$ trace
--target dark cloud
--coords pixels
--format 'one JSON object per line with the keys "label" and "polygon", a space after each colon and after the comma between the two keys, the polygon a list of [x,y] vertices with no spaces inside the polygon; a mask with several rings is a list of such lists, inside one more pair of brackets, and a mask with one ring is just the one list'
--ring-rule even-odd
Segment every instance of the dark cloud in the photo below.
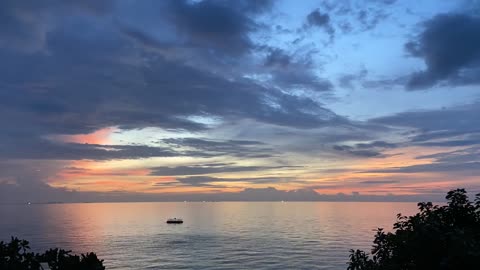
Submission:
{"label": "dark cloud", "polygon": [[471,146],[470,148],[449,152],[444,152],[432,155],[428,155],[418,156],[417,159],[433,159],[432,163],[393,168],[381,169],[368,172],[389,173],[400,173],[443,172],[447,173],[452,172],[466,174],[480,171],[480,155],[478,145],[480,145],[480,121],[477,115],[480,115],[480,106],[476,103],[458,107],[446,108],[437,110],[408,112],[400,113],[395,115],[370,120],[372,121],[388,125],[407,127],[414,128],[413,136],[408,136],[406,141],[403,145],[430,147],[460,147]]}
{"label": "dark cloud", "polygon": [[397,0],[381,0],[377,1],[387,5],[391,5],[397,2]]}
{"label": "dark cloud", "polygon": [[[84,115],[95,110],[97,123],[84,123],[93,130],[106,125],[115,124],[127,127],[158,126],[188,128],[202,127],[198,124],[187,121],[182,117],[187,115],[209,113],[222,110],[218,105],[224,104],[233,115],[238,115],[238,111],[233,107],[244,108],[263,107],[268,102],[280,103],[288,102],[289,97],[268,90],[249,82],[233,82],[163,59],[153,60],[146,66],[141,62],[143,57],[149,58],[153,55],[143,55],[141,50],[132,50],[134,44],[119,34],[115,27],[107,24],[99,28],[91,25],[87,20],[76,19],[51,32],[47,37],[49,54],[37,54],[32,56],[4,53],[3,80],[4,88],[13,87],[19,91],[6,90],[2,94],[9,107],[14,108],[24,107],[24,110],[34,113],[48,113],[60,113],[63,119],[68,114],[72,124],[76,124],[75,117],[81,116],[83,121],[88,121],[89,117]],[[260,117],[268,121],[273,120],[275,111],[257,111]],[[256,10],[269,5],[251,2],[253,6],[246,5],[249,9]],[[89,35],[76,35],[78,27],[88,29]],[[28,97],[24,95],[25,89],[17,88],[30,88],[37,93]],[[192,78],[192,81],[179,84],[178,76]],[[234,84],[243,89],[236,95],[231,91],[223,90],[237,88],[230,84]],[[210,99],[208,93],[222,94],[224,98]],[[189,104],[185,104],[185,91],[190,91]],[[305,99],[305,105],[311,107],[313,103]],[[102,70],[91,68],[93,66],[103,66]],[[294,102],[301,102],[299,98],[291,97]],[[186,111],[168,111],[175,108]],[[207,5],[209,1],[202,1],[201,5]],[[280,117],[279,121],[284,122],[286,117]],[[194,5],[178,2],[178,5]],[[158,108],[152,111],[152,105]],[[134,91],[133,88],[143,90]],[[108,74],[103,72],[108,69]]]}
{"label": "dark cloud", "polygon": [[399,181],[395,180],[366,180],[368,181],[363,181],[359,182],[359,184],[368,185],[386,184],[392,184],[399,183]]}
{"label": "dark cloud", "polygon": [[260,13],[265,12],[271,10],[274,4],[274,0],[246,0],[242,1],[235,1],[235,5],[240,5],[240,9],[246,12],[256,13]]}
{"label": "dark cloud", "polygon": [[477,175],[480,171],[480,147],[477,146],[459,150],[444,152],[428,155],[418,156],[417,159],[434,159],[431,163],[391,168],[381,169],[368,171],[368,173],[421,173],[425,172],[442,173],[454,173],[458,175]]}
{"label": "dark cloud", "polygon": [[438,173],[445,172],[462,172],[462,174],[474,171],[474,175],[480,171],[480,162],[453,163],[447,163],[441,162],[437,163],[414,165],[408,166],[383,169],[366,171],[366,173],[411,173],[434,172]]}
{"label": "dark cloud", "polygon": [[346,145],[334,145],[333,148],[334,150],[347,153],[354,156],[365,157],[384,157],[381,151],[387,148],[395,148],[399,146],[396,144],[390,143],[383,141],[375,141],[368,143],[358,143],[352,146]]}
{"label": "dark cloud", "polygon": [[429,20],[424,23],[424,28],[417,38],[409,42],[405,46],[406,49],[412,56],[423,59],[427,67],[426,70],[414,73],[407,85],[408,89],[414,90],[428,88],[440,82],[444,82],[451,84],[461,85],[466,84],[479,83],[480,67],[480,37],[478,34],[480,31],[480,18],[464,14],[440,14]]}
{"label": "dark cloud", "polygon": [[314,11],[312,11],[307,17],[307,23],[313,26],[324,27],[324,26],[329,24],[330,20],[330,18],[328,14],[322,14],[318,9]]}
{"label": "dark cloud", "polygon": [[383,124],[415,128],[413,135],[406,138],[410,139],[403,145],[430,147],[461,147],[472,146],[469,148],[452,152],[444,152],[432,155],[416,157],[419,159],[434,159],[433,163],[378,170],[374,172],[395,173],[443,172],[467,173],[480,170],[478,157],[479,159],[478,145],[480,145],[480,121],[477,116],[480,112],[480,106],[476,103],[459,107],[455,107],[429,111],[407,112],[372,120]]}
{"label": "dark cloud", "polygon": [[435,159],[436,162],[443,163],[463,163],[476,162],[480,162],[480,146],[471,147],[459,150],[444,152],[429,155],[425,155],[417,157],[417,159]]}
{"label": "dark cloud", "polygon": [[101,1],[88,0],[84,1],[76,0],[68,0],[64,1],[60,0],[34,1],[24,1],[6,0],[0,2],[0,47],[4,47],[13,50],[20,50],[26,52],[33,52],[44,49],[47,33],[55,27],[55,23],[58,17],[66,16],[77,13],[86,13],[92,15],[102,15],[112,9],[114,2],[109,0]]}
{"label": "dark cloud", "polygon": [[[68,143],[59,143],[46,140],[41,140],[27,139],[23,140],[17,139],[15,140],[11,139],[0,143],[0,158],[19,159],[35,159],[66,160],[79,160],[83,159],[98,160],[127,159],[135,159],[153,157],[166,157],[186,155],[186,153],[176,152],[167,148],[159,147],[152,147],[141,145],[106,145],[90,144]],[[197,155],[205,156],[201,153],[188,152],[188,155],[194,156]]]}
{"label": "dark cloud", "polygon": [[292,57],[286,54],[283,50],[276,48],[272,48],[267,55],[264,65],[268,67],[273,67],[284,68],[288,66],[293,62]]}
{"label": "dark cloud", "polygon": [[180,183],[195,186],[213,182],[238,182],[263,183],[275,183],[280,179],[284,179],[282,178],[222,178],[206,176],[189,176],[191,177],[187,177],[177,178],[177,179]]}
{"label": "dark cloud", "polygon": [[372,119],[369,121],[377,123],[394,126],[410,127],[416,129],[418,133],[412,137],[412,141],[416,143],[421,143],[430,142],[433,140],[447,140],[458,141],[459,134],[463,136],[462,140],[466,140],[470,142],[475,138],[470,136],[480,132],[480,118],[476,116],[480,114],[480,105],[477,101],[476,103],[459,106],[434,110],[405,112],[390,116]]}
{"label": "dark cloud", "polygon": [[458,130],[458,131],[453,129],[447,130],[449,129],[443,130],[435,130],[422,131],[421,133],[417,134],[414,135],[411,140],[412,142],[420,144],[429,142],[434,141],[441,143],[446,142],[441,140],[444,140],[442,139],[454,138],[454,140],[460,136],[468,137],[469,141],[471,137],[471,135],[475,136],[476,132],[480,132],[480,130],[478,130],[474,127],[472,127],[472,129],[467,132],[463,130]]}
{"label": "dark cloud", "polygon": [[390,143],[383,141],[372,141],[374,142],[366,143],[359,143],[355,145],[356,147],[360,149],[379,148],[394,148],[398,147],[398,144]]}
{"label": "dark cloud", "polygon": [[266,52],[266,56],[264,62],[264,66],[271,76],[273,84],[288,92],[299,90],[308,90],[316,92],[323,92],[327,93],[333,90],[333,85],[329,80],[318,77],[314,72],[315,67],[312,62],[312,52],[306,53],[307,54],[295,55],[291,54],[287,51],[278,48],[270,47],[263,48]]}
{"label": "dark cloud", "polygon": [[[124,30],[108,20],[94,21],[86,16],[72,16],[66,19],[62,21],[43,34],[45,39],[45,51],[26,55],[21,52],[0,51],[1,59],[0,94],[2,137],[21,138],[38,142],[40,137],[52,134],[86,134],[105,127],[114,126],[124,129],[159,127],[164,129],[197,131],[206,129],[207,125],[189,120],[188,116],[218,116],[227,121],[235,121],[239,119],[253,119],[257,121],[301,128],[313,128],[326,124],[347,121],[308,98],[289,95],[250,80],[226,78],[170,59],[163,54],[149,51],[137,46],[130,36],[134,35],[145,42],[156,42],[154,37],[132,30],[126,36]],[[222,39],[225,35],[236,43],[242,44],[237,38],[248,41],[247,32],[256,26],[250,16],[266,11],[271,7],[270,1],[237,1],[233,4],[220,1],[204,1],[197,3],[188,3],[184,1],[172,1],[160,4],[172,12],[175,27],[206,48],[213,48],[226,43],[225,49],[235,49],[233,44],[228,44]],[[87,2],[66,1],[73,7],[99,15],[107,13],[112,6]],[[46,7],[53,13],[52,2],[38,4],[30,2],[22,4],[7,2],[16,7],[2,9],[7,13]],[[308,83],[326,86],[312,79]],[[16,24],[12,23],[8,29],[15,29]],[[124,5],[117,8],[124,11]]]}
{"label": "dark cloud", "polygon": [[[8,41],[0,45],[7,46],[13,49],[21,49],[27,51],[33,51],[43,49],[48,32],[55,30],[56,26],[66,17],[79,15],[111,15],[115,12],[120,13],[114,15],[118,23],[123,24],[122,20],[135,19],[142,22],[149,20],[161,24],[167,23],[177,31],[177,46],[181,39],[185,46],[196,46],[206,48],[215,48],[220,51],[234,54],[242,53],[251,49],[254,45],[248,36],[249,31],[254,31],[261,27],[252,19],[254,15],[270,10],[273,5],[271,0],[240,0],[235,2],[208,0],[195,2],[186,0],[150,1],[135,2],[135,9],[140,16],[132,15],[131,3],[119,1],[65,0],[29,1],[22,1],[6,0],[1,3],[1,22],[0,33],[3,37],[7,37]],[[150,36],[151,32],[131,27],[126,33],[142,42],[152,43],[158,35]]]}
{"label": "dark cloud", "polygon": [[444,201],[445,190],[427,190],[423,193],[418,195],[366,195],[354,193],[350,195],[341,193],[330,195],[320,194],[310,189],[289,190],[289,191],[275,189],[271,187],[267,188],[248,188],[240,192],[231,193],[225,192],[218,192],[194,194],[160,194],[138,193],[121,191],[113,192],[78,192],[57,188],[53,188],[47,185],[26,187],[21,188],[17,186],[5,184],[0,184],[0,203],[23,203],[30,202],[37,203],[60,202],[118,202],[141,201],[251,201],[355,201],[404,201],[408,202],[429,201]]}
{"label": "dark cloud", "polygon": [[243,53],[252,47],[252,42],[246,34],[256,28],[255,24],[245,13],[231,5],[225,1],[207,1],[209,0],[195,3],[189,3],[186,1],[170,1],[171,11],[166,14],[181,34],[185,34],[189,39],[193,46],[197,46],[214,48],[218,48],[224,51],[227,50],[234,53]]}
{"label": "dark cloud", "polygon": [[320,195],[313,190],[305,189],[286,191],[278,190],[269,186],[268,188],[248,188],[241,192],[236,195],[237,197],[242,198],[250,198],[247,200],[262,201],[296,201],[300,200],[307,201],[318,200]]}
{"label": "dark cloud", "polygon": [[423,201],[427,198],[433,201],[444,201],[444,191],[440,192],[438,196],[428,193],[416,195],[364,195],[354,191],[352,194],[347,194],[341,193],[330,195],[324,194],[320,194],[311,189],[304,189],[285,191],[270,187],[268,188],[248,188],[241,192],[225,195],[225,200],[266,201],[409,201],[414,202]]}
{"label": "dark cloud", "polygon": [[303,68],[297,65],[290,65],[289,68],[278,69],[272,72],[274,78],[274,82],[281,87],[289,91],[302,90],[308,90],[316,92],[322,92],[326,93],[330,92],[333,88],[332,84],[329,80],[317,77],[309,68]]}
{"label": "dark cloud", "polygon": [[354,156],[363,157],[377,157],[381,156],[381,153],[377,151],[373,150],[358,150],[351,146],[345,145],[336,145],[332,147],[334,148],[333,149],[337,151],[347,153]]}
{"label": "dark cloud", "polygon": [[210,185],[207,183],[222,181],[224,180],[222,178],[218,178],[207,176],[191,176],[189,177],[176,178],[177,181],[183,184],[191,186],[206,186]]}
{"label": "dark cloud", "polygon": [[[323,97],[333,97],[333,84],[321,76],[323,56],[315,44],[292,43],[271,45],[275,39],[266,40],[273,29],[264,22],[272,19],[273,1],[176,0],[158,1],[79,1],[75,0],[7,1],[0,3],[0,181],[0,197],[18,193],[39,201],[49,197],[61,200],[75,199],[112,200],[112,196],[101,193],[80,193],[52,187],[44,183],[58,172],[95,174],[87,169],[65,167],[73,160],[87,159],[101,161],[116,159],[137,159],[159,157],[224,158],[251,159],[264,158],[265,165],[239,166],[234,163],[218,163],[152,168],[152,175],[188,176],[153,186],[208,186],[211,190],[224,188],[214,182],[245,182],[252,184],[304,183],[294,177],[216,178],[209,174],[255,171],[296,170],[289,163],[290,153],[316,158],[320,155],[368,157],[384,157],[383,152],[400,144],[381,141],[380,134],[401,127],[411,128],[406,145],[437,146],[477,146],[479,131],[478,104],[432,112],[410,112],[374,119],[366,123],[354,122],[335,113],[322,103],[332,101]],[[354,32],[373,28],[389,15],[382,8],[391,1],[373,1],[361,7],[332,0],[330,4],[313,11],[302,21],[307,27],[298,32],[276,29],[286,35],[308,34],[308,28],[327,32],[332,38],[339,23],[348,23]],[[121,132],[155,127],[159,134],[146,139],[156,145],[86,144],[62,142],[59,135],[88,134],[107,127],[115,127]],[[225,199],[251,198],[271,194],[271,198],[319,198],[310,190],[290,192],[272,189],[249,190]],[[458,71],[447,76],[452,83],[472,83],[476,80],[475,62],[454,62]],[[434,157],[439,168],[457,164],[475,165],[473,152]],[[437,61],[423,50],[435,48],[422,33],[408,48],[415,57]],[[340,78],[343,87],[353,87],[355,81],[364,81],[362,72]],[[153,200],[175,198],[119,192],[115,196]],[[471,17],[458,25],[461,33],[476,30],[477,18]],[[165,139],[165,131],[198,138]],[[227,139],[232,138],[253,138],[257,141]],[[436,27],[427,24],[425,32]],[[439,70],[428,66],[427,72]],[[119,171],[108,175],[125,175]]]}
{"label": "dark cloud", "polygon": [[182,166],[170,167],[166,166],[150,168],[152,170],[150,175],[167,176],[192,175],[199,175],[219,173],[243,172],[254,171],[263,171],[276,169],[297,168],[296,166],[236,166],[232,164],[226,163],[216,163],[212,164],[207,164],[186,166]]}
{"label": "dark cloud", "polygon": [[457,139],[441,141],[432,141],[420,143],[416,144],[422,146],[439,147],[452,147],[467,146],[480,144],[480,138],[478,135],[477,137],[470,139]]}
{"label": "dark cloud", "polygon": [[229,155],[239,157],[247,157],[251,158],[260,157],[272,157],[276,151],[264,143],[256,141],[236,140],[229,140],[223,141],[198,138],[171,138],[162,140],[166,144],[177,147],[187,147],[206,154],[217,155]]}
{"label": "dark cloud", "polygon": [[0,182],[7,183],[17,186],[28,184],[32,182],[39,182],[45,180],[49,177],[53,175],[59,170],[64,167],[65,163],[61,162],[56,163],[44,160],[16,160],[6,159],[0,156]]}
{"label": "dark cloud", "polygon": [[[114,25],[107,24],[100,27],[91,25],[87,19],[75,18],[49,34],[47,40],[48,53],[23,54],[0,51],[2,57],[0,83],[0,94],[2,137],[30,140],[37,142],[40,137],[52,134],[86,134],[105,127],[116,126],[122,129],[157,127],[167,129],[196,131],[208,128],[203,124],[189,120],[188,116],[217,116],[226,121],[234,121],[238,119],[250,119],[277,125],[301,128],[313,128],[347,121],[308,98],[289,95],[245,79],[230,80],[152,54],[135,47],[131,40],[116,30]],[[77,35],[79,26],[85,30],[86,35]]]}
{"label": "dark cloud", "polygon": [[[164,49],[170,46],[192,49],[205,50],[201,53],[236,56],[247,53],[256,46],[249,36],[250,33],[258,30],[263,27],[255,21],[254,17],[261,13],[269,11],[272,7],[272,1],[259,1],[241,0],[232,2],[228,1],[207,0],[201,1],[170,0],[166,1],[149,1],[141,6],[145,9],[141,16],[149,16],[149,20],[154,21],[159,24],[167,24],[174,30],[170,34],[173,39],[166,43],[160,41],[164,39],[153,29],[141,29],[143,25],[136,25],[136,21],[147,20],[143,18],[135,18],[133,23],[127,22],[126,34],[146,45]],[[157,13],[148,12],[153,7]],[[135,3],[137,8],[139,3]]]}
{"label": "dark cloud", "polygon": [[[108,127],[117,127],[120,131],[156,127],[164,130],[195,133],[208,130],[212,126],[195,120],[193,116],[218,119],[223,124],[245,121],[297,129],[314,129],[319,127],[349,123],[348,119],[339,116],[309,97],[301,97],[278,90],[276,84],[262,84],[243,77],[243,71],[230,76],[213,71],[226,68],[256,47],[249,35],[261,28],[254,17],[272,8],[270,1],[205,1],[195,4],[184,1],[156,1],[136,3],[138,9],[129,7],[129,2],[87,1],[5,1],[0,4],[0,58],[0,159],[26,163],[14,171],[4,169],[0,170],[0,198],[7,201],[27,198],[32,201],[135,200],[157,200],[154,196],[125,193],[81,193],[52,187],[44,183],[64,168],[56,166],[73,160],[103,160],[182,156],[205,158],[229,155],[239,158],[270,158],[277,154],[275,149],[260,142],[233,140],[197,140],[189,139],[165,141],[163,146],[62,143],[54,140],[55,135],[87,134]],[[311,73],[299,71],[294,75],[285,76],[285,85],[309,85],[322,89],[325,85]],[[292,70],[306,62],[297,58],[293,62]],[[225,165],[223,170],[245,171]],[[260,170],[261,166],[250,166],[250,170]],[[39,161],[51,163],[55,166],[44,163],[36,165]],[[194,175],[201,174],[198,167]],[[115,172],[108,175],[123,175]],[[28,168],[39,168],[33,172]]]}
{"label": "dark cloud", "polygon": [[224,188],[229,186],[225,184],[220,185],[214,183],[219,182],[229,183],[232,182],[244,182],[252,184],[270,184],[289,183],[298,181],[292,177],[262,177],[230,178],[224,178],[208,176],[201,175],[199,176],[176,177],[176,181],[170,181],[166,182],[164,181],[155,183],[154,186],[159,187],[182,186],[206,187],[210,187],[217,188],[219,187]]}
{"label": "dark cloud", "polygon": [[364,78],[361,83],[362,86],[366,88],[376,88],[384,90],[385,89],[390,89],[395,86],[402,86],[402,87],[407,84],[410,78],[410,76],[399,76],[401,77],[382,79],[366,79]]}
{"label": "dark cloud", "polygon": [[333,28],[329,14],[325,13],[321,13],[319,9],[316,9],[307,15],[306,20],[306,26],[309,27],[317,27],[322,29],[330,36],[330,40],[333,40],[335,33],[335,29]]}
{"label": "dark cloud", "polygon": [[395,1],[391,0],[379,1],[373,0],[375,1],[321,1],[321,8],[326,12],[322,13],[317,9],[310,13],[307,19],[307,25],[317,25],[324,28],[330,35],[333,39],[335,32],[335,28],[340,29],[342,33],[346,34],[363,32],[372,30],[384,21],[390,16],[390,10],[392,9],[392,5]]}
{"label": "dark cloud", "polygon": [[388,18],[389,14],[385,12],[385,10],[381,8],[377,8],[379,9],[369,10],[365,10],[365,9],[358,11],[357,15],[357,19],[361,27],[362,31],[367,31],[373,29],[380,23],[387,18]]}
{"label": "dark cloud", "polygon": [[344,88],[354,89],[354,82],[359,81],[361,81],[367,76],[368,72],[365,68],[363,68],[357,73],[349,74],[345,74],[339,77],[338,81],[340,86]]}

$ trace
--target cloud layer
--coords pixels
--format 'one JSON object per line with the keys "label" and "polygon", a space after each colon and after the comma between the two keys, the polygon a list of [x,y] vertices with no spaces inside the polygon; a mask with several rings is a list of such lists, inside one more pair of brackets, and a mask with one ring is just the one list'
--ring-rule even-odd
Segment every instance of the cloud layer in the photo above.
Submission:
{"label": "cloud layer", "polygon": [[478,177],[480,137],[479,107],[480,19],[474,11],[455,4],[446,8],[427,1],[425,7],[391,1],[306,1],[299,4],[266,0],[136,1],[8,1],[0,4],[0,197],[48,202],[49,198],[83,200],[139,200],[182,199],[186,196],[232,200],[302,200],[400,199],[410,198],[422,187],[422,196],[434,196],[438,190],[462,186],[480,188],[473,178]]}

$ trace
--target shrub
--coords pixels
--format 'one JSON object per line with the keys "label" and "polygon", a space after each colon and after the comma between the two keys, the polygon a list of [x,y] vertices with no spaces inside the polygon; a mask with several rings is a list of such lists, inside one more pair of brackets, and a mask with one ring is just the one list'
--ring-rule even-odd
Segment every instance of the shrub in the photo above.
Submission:
{"label": "shrub", "polygon": [[29,242],[25,240],[20,240],[16,237],[12,237],[10,243],[0,242],[0,269],[5,270],[42,270],[40,263],[48,263],[51,270],[104,270],[103,261],[98,259],[95,253],[80,254],[81,256],[71,254],[71,251],[56,248],[47,250],[42,254],[35,254],[30,251]]}
{"label": "shrub", "polygon": [[480,193],[476,197],[475,202],[470,201],[464,188],[450,191],[446,197],[448,203],[444,206],[434,205],[430,202],[418,203],[419,213],[409,217],[397,214],[397,221],[393,227],[394,231],[388,233],[379,228],[376,233],[371,257],[362,250],[351,250],[350,259],[348,270],[426,270],[430,269],[447,270],[480,270]]}

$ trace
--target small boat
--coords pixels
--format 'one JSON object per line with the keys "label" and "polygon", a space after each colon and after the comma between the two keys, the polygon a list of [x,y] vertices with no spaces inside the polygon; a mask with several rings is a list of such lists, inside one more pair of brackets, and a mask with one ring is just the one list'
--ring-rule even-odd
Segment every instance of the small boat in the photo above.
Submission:
{"label": "small boat", "polygon": [[166,223],[171,224],[181,224],[184,222],[182,221],[184,220],[175,218],[171,218],[167,220]]}

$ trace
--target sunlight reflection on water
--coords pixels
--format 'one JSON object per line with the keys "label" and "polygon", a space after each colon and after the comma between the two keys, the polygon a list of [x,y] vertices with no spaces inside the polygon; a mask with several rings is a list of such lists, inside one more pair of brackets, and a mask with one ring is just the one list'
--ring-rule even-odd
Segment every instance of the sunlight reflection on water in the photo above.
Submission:
{"label": "sunlight reflection on water", "polygon": [[[208,202],[204,203],[110,203],[23,205],[0,205],[0,240],[8,240],[11,235],[29,240],[33,249],[37,251],[56,246],[78,252],[94,251],[104,260],[108,269],[346,269],[349,248],[370,249],[375,228],[381,227],[391,229],[397,213],[412,214],[417,211],[415,203],[316,202]],[[182,217],[186,223],[179,225],[164,223],[169,217]]]}

